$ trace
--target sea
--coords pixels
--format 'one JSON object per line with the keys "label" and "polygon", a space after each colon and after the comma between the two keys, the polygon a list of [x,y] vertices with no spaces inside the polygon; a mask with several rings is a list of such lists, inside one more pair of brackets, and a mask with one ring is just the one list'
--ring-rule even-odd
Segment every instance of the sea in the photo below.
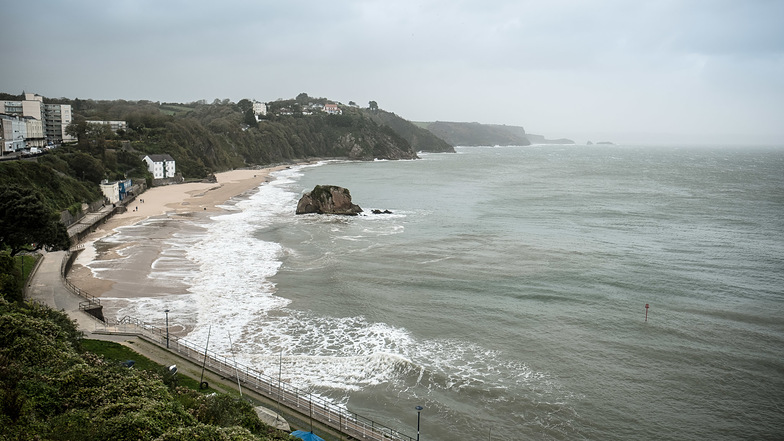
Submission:
{"label": "sea", "polygon": [[[456,148],[456,153],[422,154],[419,160],[358,162],[328,161],[283,169],[251,195],[230,201],[222,214],[187,218],[159,217],[122,229],[94,244],[97,249],[125,244],[113,257],[85,262],[98,277],[111,279],[113,271],[157,233],[161,248],[145,277],[161,290],[134,298],[106,298],[120,316],[129,315],[162,325],[166,308],[172,326],[181,325],[186,340],[204,344],[210,335],[210,348],[415,438],[418,423],[421,440],[783,440],[784,434],[784,147],[708,146],[534,145]],[[294,215],[298,199],[317,184],[345,186],[365,212],[358,216]]]}

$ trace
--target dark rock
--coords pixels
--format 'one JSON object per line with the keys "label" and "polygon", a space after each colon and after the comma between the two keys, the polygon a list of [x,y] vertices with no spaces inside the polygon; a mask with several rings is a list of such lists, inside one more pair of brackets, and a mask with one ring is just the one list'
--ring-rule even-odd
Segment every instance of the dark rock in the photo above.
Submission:
{"label": "dark rock", "polygon": [[392,214],[392,212],[388,210],[383,210],[383,211],[378,209],[374,209],[370,211],[374,214]]}
{"label": "dark rock", "polygon": [[312,191],[302,196],[298,203],[296,210],[296,214],[307,214],[311,213],[324,214],[351,215],[356,215],[364,211],[357,205],[352,203],[349,190],[341,187],[328,185],[317,185]]}

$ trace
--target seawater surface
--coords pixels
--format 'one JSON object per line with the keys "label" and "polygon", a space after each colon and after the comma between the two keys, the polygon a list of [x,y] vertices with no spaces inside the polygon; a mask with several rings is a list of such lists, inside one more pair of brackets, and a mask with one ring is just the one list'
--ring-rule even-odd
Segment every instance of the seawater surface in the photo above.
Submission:
{"label": "seawater surface", "polygon": [[[229,214],[187,221],[168,241],[148,278],[188,288],[155,297],[119,300],[118,312],[162,321],[161,310],[170,308],[170,321],[194,328],[186,339],[202,343],[211,329],[210,347],[235,357],[276,377],[282,355],[282,378],[401,431],[416,435],[416,406],[421,404],[421,440],[504,439],[774,439],[784,434],[784,234],[784,148],[551,146],[458,148],[456,154],[426,154],[414,161],[333,162],[284,170],[252,196],[227,206]],[[298,198],[318,183],[345,186],[367,214],[355,217],[293,215]],[[155,230],[157,219],[105,239],[132,242]],[[370,215],[370,209],[389,209],[392,215]],[[97,260],[89,264],[97,272],[102,264]]]}

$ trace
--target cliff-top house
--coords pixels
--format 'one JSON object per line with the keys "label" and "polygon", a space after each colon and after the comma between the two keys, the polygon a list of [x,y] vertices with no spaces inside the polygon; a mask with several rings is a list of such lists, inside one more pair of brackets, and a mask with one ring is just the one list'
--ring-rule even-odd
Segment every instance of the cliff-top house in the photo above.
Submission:
{"label": "cliff-top house", "polygon": [[328,113],[329,114],[342,114],[342,112],[338,105],[333,103],[329,103],[324,105],[324,112]]}

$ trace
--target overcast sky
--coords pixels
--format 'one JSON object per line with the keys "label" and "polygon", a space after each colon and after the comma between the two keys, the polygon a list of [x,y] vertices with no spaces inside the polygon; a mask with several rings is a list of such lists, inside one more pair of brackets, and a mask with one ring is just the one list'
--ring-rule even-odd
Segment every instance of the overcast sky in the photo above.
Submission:
{"label": "overcast sky", "polygon": [[524,126],[528,132],[554,137],[633,144],[670,143],[752,142],[784,145],[784,1],[565,0],[323,1],[146,0],[142,1],[34,0],[4,2],[0,24],[0,91],[11,93],[32,92],[48,97],[147,100],[167,102],[246,98],[264,101],[294,97],[300,93],[363,105],[374,99],[380,107],[413,121],[463,121]]}

